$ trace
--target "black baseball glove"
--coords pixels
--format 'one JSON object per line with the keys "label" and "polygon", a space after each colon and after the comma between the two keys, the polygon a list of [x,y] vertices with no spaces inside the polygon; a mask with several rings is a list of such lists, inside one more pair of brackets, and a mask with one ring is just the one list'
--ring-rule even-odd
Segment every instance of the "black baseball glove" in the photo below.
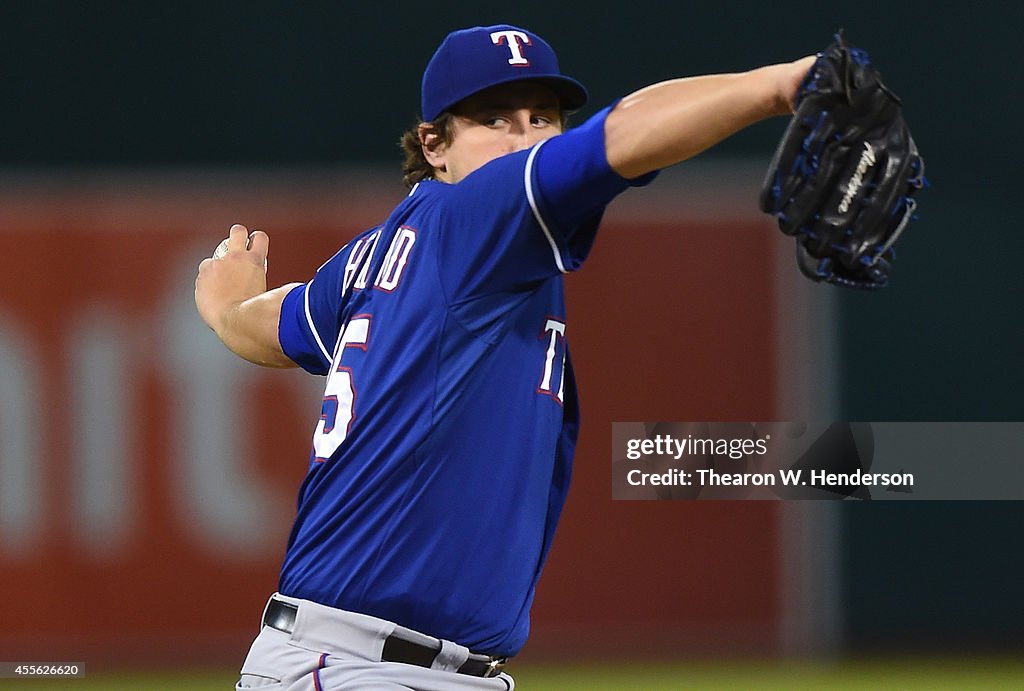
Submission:
{"label": "black baseball glove", "polygon": [[777,217],[781,232],[796,238],[798,268],[812,280],[865,289],[885,287],[895,255],[893,245],[913,217],[917,203],[911,196],[925,185],[924,165],[902,116],[900,99],[883,84],[867,53],[846,43],[840,30],[833,44],[820,54],[797,93],[796,110],[769,167],[760,196],[760,209]]}

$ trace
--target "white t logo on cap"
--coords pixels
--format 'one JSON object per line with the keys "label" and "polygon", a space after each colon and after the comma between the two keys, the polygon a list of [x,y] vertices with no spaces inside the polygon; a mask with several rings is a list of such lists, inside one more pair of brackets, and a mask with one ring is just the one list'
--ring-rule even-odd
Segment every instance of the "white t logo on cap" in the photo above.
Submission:
{"label": "white t logo on cap", "polygon": [[531,45],[531,41],[528,35],[521,31],[509,30],[491,32],[490,37],[493,44],[498,45],[506,44],[511,52],[512,57],[508,61],[509,65],[527,66],[531,63],[522,55],[522,45]]}

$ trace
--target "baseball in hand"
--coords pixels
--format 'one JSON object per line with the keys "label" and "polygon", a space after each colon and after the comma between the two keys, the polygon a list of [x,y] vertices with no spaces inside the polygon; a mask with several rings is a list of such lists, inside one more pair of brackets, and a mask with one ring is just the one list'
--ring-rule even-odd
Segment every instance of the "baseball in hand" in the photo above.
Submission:
{"label": "baseball in hand", "polygon": [[[220,260],[228,253],[229,238],[224,238],[214,251],[211,257],[215,260]],[[267,270],[268,266],[267,258],[264,259],[264,269]]]}
{"label": "baseball in hand", "polygon": [[213,259],[217,260],[222,259],[227,253],[229,240],[230,239],[226,238],[220,242],[220,243],[214,251],[212,257]]}

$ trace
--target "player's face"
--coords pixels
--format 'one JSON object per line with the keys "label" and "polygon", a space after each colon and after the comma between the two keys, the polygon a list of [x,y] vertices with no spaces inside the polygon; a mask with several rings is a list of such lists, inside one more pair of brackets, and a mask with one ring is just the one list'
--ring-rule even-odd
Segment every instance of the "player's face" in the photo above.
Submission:
{"label": "player's face", "polygon": [[[535,144],[562,132],[560,104],[555,93],[543,85],[525,82],[518,82],[487,89],[464,100],[455,109],[454,135],[450,144],[436,151],[444,170],[439,171],[437,178],[445,182],[455,183],[492,160],[510,153],[530,148]],[[438,168],[442,167],[431,161]]]}

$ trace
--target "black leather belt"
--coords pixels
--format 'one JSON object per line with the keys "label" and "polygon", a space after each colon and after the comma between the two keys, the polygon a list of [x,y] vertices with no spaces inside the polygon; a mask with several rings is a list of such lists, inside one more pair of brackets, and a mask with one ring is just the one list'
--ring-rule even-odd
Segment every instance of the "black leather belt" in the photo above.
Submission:
{"label": "black leather belt", "polygon": [[[430,668],[441,649],[440,642],[436,647],[419,644],[391,635],[385,640],[380,661],[407,664]],[[298,609],[296,605],[272,598],[267,607],[263,621],[264,625],[289,634],[293,633]],[[471,653],[469,659],[458,668],[457,673],[487,678],[498,675],[507,663],[508,658]]]}

